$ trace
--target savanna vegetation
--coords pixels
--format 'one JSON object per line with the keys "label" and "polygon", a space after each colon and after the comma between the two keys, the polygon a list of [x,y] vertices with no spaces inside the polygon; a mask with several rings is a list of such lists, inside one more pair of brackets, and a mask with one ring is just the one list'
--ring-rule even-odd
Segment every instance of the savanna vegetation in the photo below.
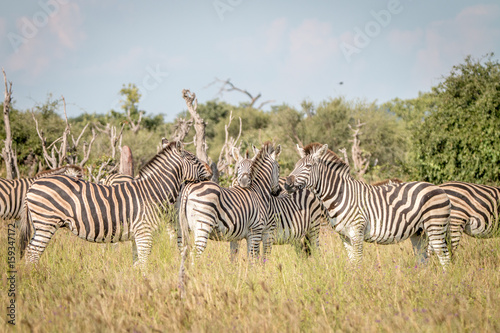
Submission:
{"label": "savanna vegetation", "polygon": [[[362,266],[351,267],[337,234],[326,226],[321,233],[321,249],[307,259],[288,246],[275,246],[270,260],[264,265],[249,265],[244,252],[233,264],[229,259],[229,244],[210,241],[201,259],[188,268],[187,299],[180,299],[178,287],[179,254],[175,243],[163,229],[155,237],[147,275],[132,269],[131,244],[99,245],[84,242],[68,232],[57,232],[36,268],[26,267],[22,261],[16,263],[16,327],[8,326],[5,315],[0,316],[1,330],[53,332],[58,331],[261,331],[422,331],[500,331],[500,239],[483,240],[464,237],[448,271],[443,272],[435,257],[427,266],[417,266],[409,242],[390,246],[366,245]],[[387,103],[331,97],[315,104],[305,100],[299,108],[285,104],[272,106],[270,111],[264,111],[247,102],[231,105],[217,99],[198,104],[198,113],[205,121],[209,158],[216,163],[226,139],[226,128],[231,112],[234,118],[227,131],[234,139],[240,134],[239,117],[242,125],[240,143],[242,151],[265,141],[280,143],[284,149],[280,157],[282,176],[288,175],[298,158],[294,145],[315,142],[327,143],[332,150],[344,157],[340,149],[345,148],[348,160],[362,159],[357,170],[351,161],[352,173],[368,182],[395,177],[405,180],[422,180],[438,184],[451,179],[500,186],[500,63],[491,54],[479,59],[468,57],[429,91],[407,100],[395,99]],[[88,125],[103,129],[107,124],[123,130],[122,144],[132,148],[136,171],[154,155],[161,137],[171,138],[180,119],[190,117],[187,111],[180,113],[176,121],[166,122],[162,115],[152,115],[140,108],[140,91],[132,84],[121,87],[122,103],[120,109],[98,114],[84,114],[68,120],[75,137]],[[48,146],[61,135],[66,125],[60,100],[48,96],[47,100],[28,110],[17,110],[14,102],[10,114],[12,140],[22,176],[28,176],[45,165],[42,148],[31,111],[44,133]],[[104,161],[119,162],[110,149],[109,137],[98,130],[87,165],[93,173]],[[3,276],[0,304],[8,304],[7,281],[7,224],[0,225],[0,270]],[[189,143],[195,134],[192,127],[185,139],[187,149],[195,153],[195,147]],[[89,126],[81,139],[90,143],[92,136]],[[0,122],[0,139],[5,139],[4,124]],[[221,184],[228,184],[230,180],[221,175]]]}

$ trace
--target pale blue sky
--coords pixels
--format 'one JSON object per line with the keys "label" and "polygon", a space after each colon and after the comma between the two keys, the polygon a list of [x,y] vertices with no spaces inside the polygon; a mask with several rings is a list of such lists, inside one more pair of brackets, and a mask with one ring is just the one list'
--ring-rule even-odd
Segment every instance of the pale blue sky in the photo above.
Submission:
{"label": "pale blue sky", "polygon": [[[142,87],[144,97],[139,106],[150,114],[164,114],[169,122],[186,107],[180,93],[184,87],[196,92],[200,103],[216,98],[219,85],[206,86],[216,78],[231,79],[234,84],[255,94],[262,93],[262,100],[276,100],[275,104],[287,103],[298,107],[304,98],[316,103],[330,97],[342,96],[383,102],[396,98],[415,98],[419,91],[427,91],[470,53],[477,58],[489,52],[495,52],[495,60],[500,56],[500,4],[496,1],[413,1],[409,0],[371,1],[252,1],[248,0],[138,1],[96,0],[90,1],[40,0],[36,1],[2,1],[0,5],[0,63],[13,83],[15,106],[24,110],[44,101],[49,92],[58,97],[64,94],[70,117],[86,112],[105,113],[116,106],[122,84],[134,83]],[[218,97],[231,103],[247,100],[243,94],[232,92]]]}

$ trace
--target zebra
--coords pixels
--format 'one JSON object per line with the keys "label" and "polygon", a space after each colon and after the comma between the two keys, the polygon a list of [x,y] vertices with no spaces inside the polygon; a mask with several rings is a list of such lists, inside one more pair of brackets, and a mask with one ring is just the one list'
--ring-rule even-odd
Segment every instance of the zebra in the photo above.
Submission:
{"label": "zebra", "polygon": [[451,202],[450,233],[452,253],[458,246],[463,232],[471,237],[484,238],[500,237],[500,187],[454,181],[438,185],[448,196]]}
{"label": "zebra", "polygon": [[77,165],[65,165],[55,169],[51,169],[39,172],[35,177],[10,180],[0,178],[0,218],[6,220],[19,220],[21,215],[24,199],[31,185],[38,179],[54,175],[63,174],[70,176],[81,178],[83,175],[83,169]]}
{"label": "zebra", "polygon": [[113,173],[115,174],[111,174],[100,180],[100,184],[105,185],[114,185],[122,183],[130,182],[134,180],[134,176],[125,175],[127,174]]}
{"label": "zebra", "polygon": [[282,148],[278,145],[275,149],[272,143],[266,142],[253,158],[252,176],[254,180],[248,189],[239,186],[224,188],[213,182],[206,182],[186,185],[181,194],[179,213],[178,244],[183,254],[183,262],[187,247],[188,229],[193,230],[195,238],[196,256],[200,256],[206,247],[208,238],[215,240],[234,241],[247,239],[247,251],[250,257],[255,259],[258,255],[261,240],[265,243],[270,239],[269,234],[273,231],[266,223],[265,215],[271,194],[277,194],[279,187],[278,181],[279,175],[279,166],[277,160]]}
{"label": "zebra", "polygon": [[427,261],[427,243],[437,255],[442,266],[446,267],[450,261],[450,254],[447,247],[446,236],[449,227],[450,209],[450,201],[444,190],[432,184],[424,182],[411,182],[380,186],[372,186],[354,179],[350,174],[350,167],[329,149],[327,144],[312,143],[304,148],[297,147],[301,158],[296,164],[294,169],[287,178],[285,186],[289,193],[307,187],[318,195],[328,209],[331,225],[339,234],[347,251],[350,262],[357,264],[362,260],[363,241],[381,244],[392,244],[410,238],[416,255],[423,262]]}
{"label": "zebra", "polygon": [[[277,196],[271,196],[266,215],[268,220],[266,223],[271,223],[275,224],[272,236],[272,245],[278,245],[289,244],[300,245],[307,255],[311,254],[313,248],[319,248],[319,234],[322,217],[326,217],[328,213],[322,203],[313,192],[307,189],[302,189],[289,194],[284,190]],[[242,177],[242,175],[252,175],[252,161],[248,156],[248,151],[243,158],[237,153],[236,174],[236,184],[244,188],[248,188],[253,180],[250,178]],[[239,242],[231,242],[231,253],[233,256],[238,252]],[[283,188],[285,181],[285,177],[279,177],[280,188]],[[264,253],[271,252],[264,248]]]}
{"label": "zebra", "polygon": [[137,178],[130,182],[107,186],[63,176],[53,176],[35,181],[28,192],[26,200],[27,212],[22,220],[21,234],[30,235],[33,227],[34,235],[29,242],[20,243],[21,259],[27,247],[27,261],[36,264],[51,238],[59,227],[67,226],[75,235],[91,242],[111,243],[132,240],[134,266],[145,267],[152,244],[152,232],[157,229],[160,221],[160,214],[176,201],[181,185],[185,181],[197,181],[210,179],[212,175],[211,168],[191,153],[184,150],[182,142],[171,142],[162,138],[162,150],[158,153],[141,169]]}

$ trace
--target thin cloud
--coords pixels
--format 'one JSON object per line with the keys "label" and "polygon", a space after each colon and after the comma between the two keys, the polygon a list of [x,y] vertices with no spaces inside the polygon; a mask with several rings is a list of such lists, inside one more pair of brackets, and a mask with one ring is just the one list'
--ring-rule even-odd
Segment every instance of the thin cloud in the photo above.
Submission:
{"label": "thin cloud", "polygon": [[79,7],[76,3],[69,3],[58,7],[58,10],[51,15],[47,15],[47,24],[44,26],[39,26],[31,30],[28,36],[23,35],[27,25],[31,22],[32,18],[28,16],[22,16],[16,19],[17,33],[23,41],[18,47],[17,52],[13,52],[7,59],[7,66],[15,71],[22,71],[26,80],[30,80],[42,74],[56,62],[60,61],[67,56],[68,51],[74,51],[85,38],[85,34],[81,31],[83,22]]}
{"label": "thin cloud", "polygon": [[471,54],[477,57],[489,52],[493,50],[498,44],[500,37],[500,29],[492,27],[493,22],[500,19],[500,7],[497,5],[478,5],[465,8],[453,19],[432,22],[425,28],[424,41],[424,46],[417,51],[416,62],[413,72],[416,79],[427,84],[435,84],[442,74],[446,74],[450,69],[450,63],[455,64],[461,62],[467,54]]}

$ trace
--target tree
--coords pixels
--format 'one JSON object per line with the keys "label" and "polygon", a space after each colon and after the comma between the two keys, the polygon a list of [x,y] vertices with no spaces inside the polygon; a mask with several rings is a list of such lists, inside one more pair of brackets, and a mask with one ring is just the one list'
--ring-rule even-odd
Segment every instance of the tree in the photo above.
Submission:
{"label": "tree", "polygon": [[416,172],[419,179],[439,183],[449,180],[458,180],[477,183],[500,183],[500,63],[492,60],[493,54],[489,54],[478,61],[470,56],[466,57],[464,63],[454,66],[450,74],[432,90],[437,100],[437,108],[426,117],[415,137],[416,158],[418,163]]}
{"label": "tree", "polygon": [[123,121],[127,123],[134,134],[138,132],[141,127],[141,122],[145,111],[139,109],[138,103],[142,95],[136,85],[129,83],[126,87],[124,84],[120,91],[120,95],[124,98],[121,101],[121,109],[125,112],[122,114],[113,110],[111,112],[112,116]]}
{"label": "tree", "polygon": [[6,137],[4,141],[4,146],[2,149],[2,155],[6,165],[6,178],[9,179],[19,178],[19,172],[17,160],[17,151],[12,149],[12,135],[10,121],[10,109],[12,97],[12,82],[8,83],[7,79],[6,74],[3,68],[2,69],[4,80],[5,88],[3,108],[4,122]]}

